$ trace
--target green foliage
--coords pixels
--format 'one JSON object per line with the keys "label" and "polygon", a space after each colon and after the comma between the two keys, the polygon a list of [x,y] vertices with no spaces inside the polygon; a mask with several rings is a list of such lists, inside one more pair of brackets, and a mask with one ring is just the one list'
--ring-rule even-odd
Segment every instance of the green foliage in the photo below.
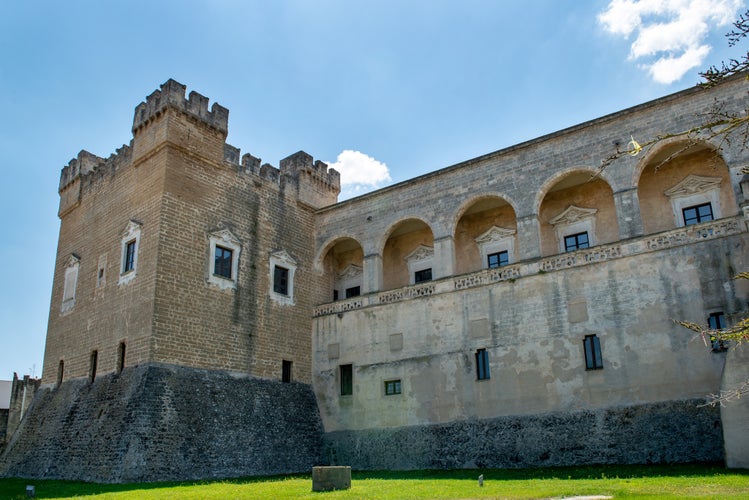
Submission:
{"label": "green foliage", "polygon": [[[91,500],[164,499],[288,498],[327,499],[435,499],[506,498],[545,498],[584,495],[605,495],[620,498],[647,496],[662,498],[736,498],[749,496],[749,471],[727,470],[717,465],[638,465],[634,466],[598,466],[532,469],[354,472],[351,490],[325,493],[311,492],[311,476],[304,475],[252,478],[209,482],[153,483],[118,485],[104,485],[78,482],[13,479],[0,479],[0,499],[25,499],[25,485],[36,485],[37,498],[86,498]],[[484,474],[484,487],[478,487],[478,474]]]}

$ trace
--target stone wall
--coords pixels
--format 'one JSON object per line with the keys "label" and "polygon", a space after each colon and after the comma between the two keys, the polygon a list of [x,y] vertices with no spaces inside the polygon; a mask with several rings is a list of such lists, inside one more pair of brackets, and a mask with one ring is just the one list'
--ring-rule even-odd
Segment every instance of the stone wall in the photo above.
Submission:
{"label": "stone wall", "polygon": [[350,465],[357,470],[380,470],[541,467],[592,464],[638,464],[718,461],[724,458],[719,409],[698,407],[702,400],[689,400],[664,403],[573,412],[559,412],[529,416],[513,416],[457,422],[447,424],[332,432],[325,435],[324,459],[332,464]]}
{"label": "stone wall", "polygon": [[7,477],[59,478],[103,482],[186,480],[306,472],[314,465],[319,465],[322,429],[314,396],[308,385],[297,383],[286,384],[244,376],[165,365],[145,365],[126,369],[120,374],[109,374],[89,383],[84,379],[70,380],[53,390],[41,390],[18,431],[0,459],[0,474]]}

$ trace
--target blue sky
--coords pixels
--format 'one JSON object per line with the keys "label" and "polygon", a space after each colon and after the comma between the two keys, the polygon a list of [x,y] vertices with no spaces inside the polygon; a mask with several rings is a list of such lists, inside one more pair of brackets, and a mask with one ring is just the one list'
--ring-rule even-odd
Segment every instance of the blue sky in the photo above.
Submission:
{"label": "blue sky", "polygon": [[134,107],[170,77],[230,109],[228,142],[276,166],[279,160],[301,149],[340,168],[346,196],[407,179],[689,87],[698,82],[697,70],[741,54],[728,46],[723,36],[745,4],[740,0],[489,1],[327,0],[287,1],[137,1],[121,2],[42,0],[4,3],[0,17],[0,151],[3,179],[0,196],[5,234],[0,259],[0,379],[41,372],[59,224],[57,191],[60,169],[83,148],[104,158],[130,139]]}

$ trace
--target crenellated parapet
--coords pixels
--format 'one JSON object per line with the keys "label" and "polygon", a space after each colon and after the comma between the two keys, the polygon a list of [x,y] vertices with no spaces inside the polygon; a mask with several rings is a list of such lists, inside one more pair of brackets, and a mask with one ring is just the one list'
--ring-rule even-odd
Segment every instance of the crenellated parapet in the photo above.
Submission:
{"label": "crenellated parapet", "polygon": [[78,154],[76,158],[70,160],[67,166],[62,169],[58,191],[61,192],[76,180],[85,175],[97,169],[99,165],[103,164],[105,160],[85,150],[81,150]]}
{"label": "crenellated parapet", "polygon": [[292,179],[297,186],[300,200],[314,207],[321,207],[336,203],[340,191],[340,174],[335,169],[329,168],[327,164],[321,161],[314,161],[312,156],[302,150],[280,161],[280,173],[282,177]]}
{"label": "crenellated parapet", "polygon": [[132,132],[135,133],[170,108],[192,117],[219,131],[225,136],[228,132],[228,120],[229,110],[215,102],[208,110],[208,98],[194,91],[190,92],[189,98],[185,99],[186,86],[170,79],[160,86],[160,90],[155,91],[147,97],[145,102],[141,102],[135,109]]}

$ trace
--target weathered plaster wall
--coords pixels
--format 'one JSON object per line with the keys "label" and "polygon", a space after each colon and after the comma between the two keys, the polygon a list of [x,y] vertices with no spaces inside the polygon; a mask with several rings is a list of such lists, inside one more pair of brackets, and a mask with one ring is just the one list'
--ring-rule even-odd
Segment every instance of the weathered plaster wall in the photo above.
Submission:
{"label": "weathered plaster wall", "polygon": [[[449,281],[435,283],[433,295],[319,316],[314,324],[314,383],[326,431],[398,427],[477,419],[646,404],[701,397],[718,389],[725,353],[713,353],[697,338],[671,320],[676,318],[705,324],[709,308],[721,308],[730,319],[745,311],[746,294],[734,288],[734,269],[747,268],[747,237],[742,234],[576,267],[525,275],[512,280],[453,291]],[[603,370],[585,370],[582,338],[594,333],[601,339]],[[353,396],[340,396],[339,365],[353,364]],[[477,380],[475,350],[487,349],[492,373],[490,380]],[[385,396],[385,380],[401,379],[402,395]]]}

